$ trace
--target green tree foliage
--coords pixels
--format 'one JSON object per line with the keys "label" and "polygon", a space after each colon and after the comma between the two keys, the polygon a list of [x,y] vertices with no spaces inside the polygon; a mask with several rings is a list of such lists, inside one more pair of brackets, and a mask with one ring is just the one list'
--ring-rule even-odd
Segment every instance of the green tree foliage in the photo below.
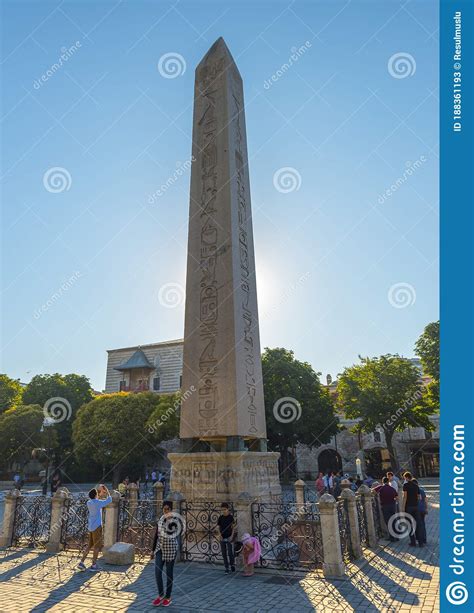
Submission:
{"label": "green tree foliage", "polygon": [[[294,448],[299,441],[310,446],[317,446],[328,443],[333,435],[338,432],[338,420],[335,414],[333,404],[328,392],[321,384],[319,380],[320,373],[315,372],[310,364],[296,360],[293,352],[284,348],[266,349],[262,357],[263,378],[267,432],[270,448],[281,452],[281,466],[284,479],[289,477],[289,450]],[[291,399],[284,403],[283,398]]]}
{"label": "green tree foliage", "polygon": [[433,379],[431,380],[425,388],[422,401],[425,405],[433,407],[435,410],[439,410],[439,386],[440,368],[439,321],[427,325],[417,341],[415,345],[415,352],[420,357],[422,364],[424,373]]}
{"label": "green tree foliage", "polygon": [[51,375],[47,374],[34,376],[23,392],[23,403],[28,404],[37,404],[43,407],[53,398],[63,398],[69,403],[71,410],[66,409],[56,416],[51,409],[51,417],[59,419],[53,427],[57,434],[56,458],[58,462],[72,451],[72,423],[79,408],[93,399],[93,392],[89,380],[86,376],[75,374],[63,375],[56,373]]}
{"label": "green tree foliage", "polygon": [[[134,394],[120,393],[100,396],[80,408],[73,424],[73,435],[74,451],[80,463],[92,459],[104,468],[104,478],[112,474],[113,484],[117,484],[126,465],[142,466],[155,458],[157,441],[162,440],[160,432],[167,437],[176,435],[177,416],[171,411],[165,420],[165,414],[172,402],[161,396],[148,392]],[[154,425],[155,431],[149,430]]]}
{"label": "green tree foliage", "polygon": [[407,427],[422,427],[429,430],[433,429],[433,425],[428,416],[433,413],[433,408],[420,403],[423,387],[418,369],[408,360],[397,355],[384,355],[376,358],[361,358],[361,363],[346,368],[339,378],[337,404],[348,419],[360,419],[357,430],[368,433],[374,432],[378,426],[383,429],[393,469],[398,471],[398,463],[395,455],[392,441],[394,432],[403,430]]}
{"label": "green tree foliage", "polygon": [[163,441],[173,439],[179,435],[179,419],[181,402],[180,399],[180,392],[174,394],[160,395],[157,404],[154,408],[146,424],[148,433],[154,444],[158,444]]}
{"label": "green tree foliage", "polygon": [[42,407],[38,405],[19,405],[4,412],[0,417],[0,456],[2,464],[6,469],[13,462],[18,462],[23,466],[32,459],[32,450],[39,448],[45,448],[57,445],[56,434],[43,427],[44,415]]}
{"label": "green tree foliage", "polygon": [[0,374],[0,414],[21,402],[23,389],[18,380],[12,379],[5,374]]}

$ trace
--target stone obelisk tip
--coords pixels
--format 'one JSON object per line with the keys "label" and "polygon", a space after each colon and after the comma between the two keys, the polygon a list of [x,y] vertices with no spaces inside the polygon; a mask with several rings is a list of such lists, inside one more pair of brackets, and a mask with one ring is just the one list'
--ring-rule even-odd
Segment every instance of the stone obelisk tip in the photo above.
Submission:
{"label": "stone obelisk tip", "polygon": [[238,70],[234,59],[223,37],[219,37],[213,44],[206,53],[197,67],[197,70],[205,64],[212,62],[219,58],[224,58],[227,66],[233,65],[238,73]]}

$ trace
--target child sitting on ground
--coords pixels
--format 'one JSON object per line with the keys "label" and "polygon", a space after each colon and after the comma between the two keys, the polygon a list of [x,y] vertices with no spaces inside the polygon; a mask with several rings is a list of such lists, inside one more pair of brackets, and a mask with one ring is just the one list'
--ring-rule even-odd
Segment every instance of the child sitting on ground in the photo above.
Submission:
{"label": "child sitting on ground", "polygon": [[242,537],[243,551],[244,569],[243,576],[252,576],[254,573],[254,564],[260,559],[261,553],[261,546],[259,540],[246,532]]}

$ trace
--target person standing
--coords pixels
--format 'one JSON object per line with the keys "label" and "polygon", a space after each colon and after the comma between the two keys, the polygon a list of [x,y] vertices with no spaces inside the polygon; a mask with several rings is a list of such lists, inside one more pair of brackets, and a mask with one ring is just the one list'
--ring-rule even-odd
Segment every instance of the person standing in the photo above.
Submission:
{"label": "person standing", "polygon": [[386,475],[389,481],[389,485],[396,490],[397,494],[398,492],[399,486],[399,482],[398,478],[394,475],[394,473],[389,471]]}
{"label": "person standing", "polygon": [[[174,565],[178,550],[178,540],[179,528],[177,519],[172,515],[172,502],[165,501],[162,506],[163,514],[158,521],[155,532],[153,544],[153,552],[151,557],[155,559],[155,576],[158,592],[158,597],[152,603],[153,606],[170,606],[174,571]],[[165,568],[166,582],[166,590],[164,589],[162,573]]]}
{"label": "person standing", "polygon": [[319,496],[321,496],[324,494],[325,490],[324,476],[322,472],[319,472],[318,478],[316,480],[315,484],[316,490]]}
{"label": "person standing", "polygon": [[324,478],[324,480],[325,492],[331,494],[333,493],[333,481],[332,472],[329,470]]}
{"label": "person standing", "polygon": [[261,546],[258,538],[252,536],[248,533],[244,533],[242,537],[243,550],[244,568],[243,576],[252,576],[254,573],[254,564],[259,561],[261,554]]}
{"label": "person standing", "polygon": [[425,490],[421,487],[416,479],[412,480],[418,485],[420,493],[420,497],[418,507],[419,516],[418,535],[418,539],[421,546],[426,544],[427,540],[426,526],[425,519],[428,512],[428,507],[427,498]]}
{"label": "person standing", "polygon": [[87,570],[84,562],[91,549],[93,549],[93,555],[92,564],[89,569],[91,571],[99,571],[100,569],[97,564],[97,559],[102,548],[103,544],[102,513],[102,509],[112,502],[112,498],[106,486],[102,484],[88,492],[89,500],[87,501],[88,515],[88,526],[89,536],[88,545],[79,563],[77,568],[82,571]]}
{"label": "person standing", "polygon": [[391,533],[390,518],[396,513],[397,507],[398,490],[396,491],[390,484],[388,477],[383,477],[383,485],[379,488],[378,493],[380,500],[382,512],[383,516],[389,532],[390,541],[396,541],[395,535]]}
{"label": "person standing", "polygon": [[154,468],[151,473],[151,475],[152,485],[154,486],[157,481],[157,473],[156,468]]}
{"label": "person standing", "polygon": [[62,484],[61,474],[59,470],[56,470],[53,475],[51,481],[51,495],[54,495]]}
{"label": "person standing", "polygon": [[333,496],[337,499],[340,495],[342,491],[342,489],[341,485],[342,479],[340,471],[333,471]]}
{"label": "person standing", "polygon": [[235,572],[235,563],[233,542],[235,535],[235,521],[233,516],[230,512],[229,505],[226,501],[221,504],[222,512],[218,519],[217,524],[220,534],[221,539],[220,543],[226,574],[230,572]]}
{"label": "person standing", "polygon": [[405,512],[412,517],[412,525],[410,533],[410,546],[415,547],[417,539],[418,538],[420,547],[424,544],[420,542],[419,527],[420,522],[418,509],[420,496],[420,490],[418,484],[414,482],[412,474],[409,472],[405,472],[404,476],[405,480],[403,487],[403,507]]}

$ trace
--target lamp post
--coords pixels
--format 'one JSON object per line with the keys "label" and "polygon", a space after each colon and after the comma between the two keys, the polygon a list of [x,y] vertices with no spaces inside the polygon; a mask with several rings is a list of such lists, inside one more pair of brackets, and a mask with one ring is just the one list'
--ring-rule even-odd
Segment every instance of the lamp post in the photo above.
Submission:
{"label": "lamp post", "polygon": [[44,480],[42,484],[42,491],[43,495],[47,495],[47,490],[49,479],[50,464],[51,442],[51,437],[50,432],[52,431],[46,429],[52,426],[56,423],[51,417],[45,417],[42,423],[40,430],[40,433],[47,432],[47,448],[37,448],[33,450],[32,455],[34,459],[38,459],[42,453],[46,460],[46,464]]}

